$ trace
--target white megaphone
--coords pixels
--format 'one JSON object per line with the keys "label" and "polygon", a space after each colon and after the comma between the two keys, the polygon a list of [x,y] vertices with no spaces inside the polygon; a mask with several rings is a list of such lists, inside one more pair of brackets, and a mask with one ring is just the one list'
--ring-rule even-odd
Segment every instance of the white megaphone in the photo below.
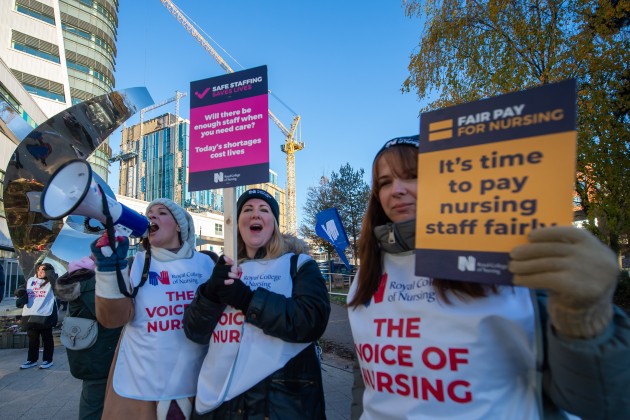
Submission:
{"label": "white megaphone", "polygon": [[68,215],[76,215],[85,216],[97,220],[105,226],[106,218],[103,208],[103,195],[105,195],[108,208],[117,231],[128,236],[143,237],[148,234],[149,221],[145,216],[119,203],[115,199],[104,194],[92,177],[92,171],[89,163],[80,159],[75,159],[66,162],[58,168],[49,180],[41,195],[41,211],[46,218],[55,220],[60,219]]}

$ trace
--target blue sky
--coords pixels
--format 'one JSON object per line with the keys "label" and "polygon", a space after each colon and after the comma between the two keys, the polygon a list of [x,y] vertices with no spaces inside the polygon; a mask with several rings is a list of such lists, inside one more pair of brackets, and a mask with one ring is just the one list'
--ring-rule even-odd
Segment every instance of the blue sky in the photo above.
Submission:
{"label": "blue sky", "polygon": [[[315,186],[322,175],[329,175],[348,162],[354,169],[366,169],[366,182],[370,181],[370,166],[374,155],[385,141],[396,136],[418,133],[420,104],[413,93],[402,94],[400,89],[408,73],[409,57],[419,42],[421,21],[405,17],[401,0],[380,1],[254,1],[175,0],[176,5],[207,34],[206,38],[235,71],[267,64],[270,90],[301,117],[301,138],[306,147],[295,154],[298,225],[302,223],[302,211],[308,186]],[[226,74],[217,63],[158,0],[120,1],[117,63],[116,68],[116,90],[145,85],[156,103],[174,96],[176,90],[188,92],[190,81]],[[286,156],[279,150],[285,135],[270,121],[270,168],[279,174],[279,184],[286,189]],[[288,129],[292,120],[292,112],[270,95],[269,107]],[[176,106],[172,103],[147,114],[147,118],[174,111]],[[189,118],[189,97],[180,100],[180,117]],[[118,191],[118,166],[113,164],[109,184]],[[118,130],[109,140],[114,152],[119,150],[121,134]],[[136,116],[127,123],[138,122]]]}

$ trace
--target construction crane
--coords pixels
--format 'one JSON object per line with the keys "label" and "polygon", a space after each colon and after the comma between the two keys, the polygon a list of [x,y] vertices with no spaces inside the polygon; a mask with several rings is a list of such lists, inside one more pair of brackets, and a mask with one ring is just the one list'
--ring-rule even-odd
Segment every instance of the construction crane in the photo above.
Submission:
{"label": "construction crane", "polygon": [[[143,133],[143,127],[144,115],[145,113],[163,106],[174,101],[176,102],[175,114],[176,122],[178,121],[179,117],[179,100],[184,97],[187,96],[187,92],[182,92],[176,91],[175,96],[168,99],[159,103],[141,109],[140,114],[140,139],[142,139]],[[175,139],[179,138],[177,130],[179,125],[175,124]]]}
{"label": "construction crane", "polygon": [[[287,231],[293,234],[297,234],[296,207],[295,165],[294,152],[304,149],[304,143],[296,139],[296,133],[297,127],[300,121],[300,116],[296,114],[289,129],[288,130],[269,108],[268,112],[269,117],[285,136],[285,142],[281,147],[281,151],[287,155],[287,194],[288,198],[287,213]],[[171,0],[159,0],[166,8],[182,25],[203,47],[214,59],[223,68],[226,73],[233,73],[234,71],[228,64],[195,28],[177,6]]]}

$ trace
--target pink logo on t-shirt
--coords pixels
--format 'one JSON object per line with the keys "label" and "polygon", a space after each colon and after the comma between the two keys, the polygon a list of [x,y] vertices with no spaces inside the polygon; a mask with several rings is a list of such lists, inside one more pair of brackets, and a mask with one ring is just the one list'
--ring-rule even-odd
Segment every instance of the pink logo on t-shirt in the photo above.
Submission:
{"label": "pink logo on t-shirt", "polygon": [[383,273],[380,279],[379,285],[374,295],[374,302],[377,303],[381,303],[383,300],[388,277],[387,273]]}

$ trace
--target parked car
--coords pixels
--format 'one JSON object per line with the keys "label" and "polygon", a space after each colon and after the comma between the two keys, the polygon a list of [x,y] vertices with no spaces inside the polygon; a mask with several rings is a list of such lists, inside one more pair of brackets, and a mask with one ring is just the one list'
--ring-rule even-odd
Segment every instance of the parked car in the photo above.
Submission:
{"label": "parked car", "polygon": [[[321,272],[324,274],[341,274],[353,276],[356,275],[357,267],[351,264],[349,269],[342,263],[331,260],[329,261],[319,262],[318,264]],[[332,265],[332,270],[330,269]]]}

